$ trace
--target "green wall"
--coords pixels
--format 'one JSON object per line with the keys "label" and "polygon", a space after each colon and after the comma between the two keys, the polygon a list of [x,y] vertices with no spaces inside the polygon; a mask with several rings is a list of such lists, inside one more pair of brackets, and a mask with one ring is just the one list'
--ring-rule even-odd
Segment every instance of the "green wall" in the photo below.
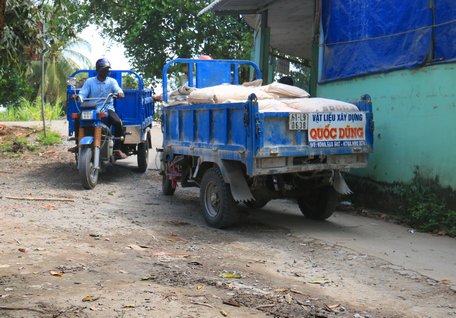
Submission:
{"label": "green wall", "polygon": [[437,176],[442,186],[450,186],[456,190],[456,63],[430,66],[411,70],[405,70],[361,77],[356,79],[319,84],[317,90],[317,96],[348,101],[352,101],[367,93],[371,96],[373,105],[375,125],[374,151],[369,160],[369,168],[358,170],[357,174],[368,177],[380,182],[409,181],[414,177],[414,170],[418,167],[423,176],[433,178]]}

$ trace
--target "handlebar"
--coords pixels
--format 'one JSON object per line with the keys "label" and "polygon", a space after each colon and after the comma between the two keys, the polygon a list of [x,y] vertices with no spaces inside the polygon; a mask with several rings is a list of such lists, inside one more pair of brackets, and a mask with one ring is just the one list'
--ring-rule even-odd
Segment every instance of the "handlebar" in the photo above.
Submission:
{"label": "handlebar", "polygon": [[74,98],[82,103],[85,101],[91,101],[103,100],[104,98],[104,101],[101,107],[100,106],[100,111],[104,111],[105,106],[109,100],[109,98],[115,99],[119,97],[119,94],[117,93],[110,93],[105,97],[100,97],[82,98],[83,97],[77,94],[76,94],[72,97]]}

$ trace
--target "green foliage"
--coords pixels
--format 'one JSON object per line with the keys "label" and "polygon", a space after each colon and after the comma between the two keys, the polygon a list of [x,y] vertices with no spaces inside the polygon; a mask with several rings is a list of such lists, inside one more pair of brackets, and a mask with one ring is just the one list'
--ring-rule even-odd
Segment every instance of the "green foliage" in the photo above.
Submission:
{"label": "green foliage", "polygon": [[240,17],[226,16],[215,16],[211,11],[201,16],[197,16],[198,12],[212,1],[208,0],[126,0],[121,2],[110,0],[91,0],[89,6],[92,20],[99,24],[107,35],[122,43],[126,47],[127,55],[135,69],[139,70],[144,78],[161,78],[161,71],[165,62],[178,57],[190,58],[199,56],[201,54],[208,54],[218,59],[249,59],[253,41],[250,29]]}
{"label": "green foliage", "polygon": [[37,32],[38,15],[32,1],[28,0],[8,0],[6,4],[4,20],[5,23],[3,32],[0,35],[0,105],[5,106],[18,103],[21,98],[29,95],[32,89],[26,78],[27,61],[25,52],[33,46],[38,44]]}
{"label": "green foliage", "polygon": [[[8,108],[8,111],[0,113],[0,121],[37,121],[42,120],[41,100],[38,97],[33,103],[25,99],[21,100],[18,107],[12,108]],[[44,108],[45,120],[53,120],[61,118],[64,114],[63,107],[59,99],[53,106],[49,103],[44,103]]]}
{"label": "green foliage", "polygon": [[84,6],[79,5],[79,1],[61,0],[57,0],[44,5],[40,8],[44,13],[46,25],[43,41],[40,47],[46,47],[44,71],[45,75],[45,82],[41,84],[41,61],[32,61],[30,69],[30,82],[39,84],[35,86],[35,91],[32,98],[41,94],[42,86],[44,84],[45,100],[51,103],[55,103],[58,98],[64,99],[66,94],[66,81],[68,76],[79,68],[90,66],[90,60],[79,52],[79,48],[90,48],[90,44],[76,35],[87,25],[87,20],[83,19]]}
{"label": "green foliage", "polygon": [[130,74],[122,74],[122,85],[123,89],[138,89],[139,84],[138,81],[138,80],[134,75]]}
{"label": "green foliage", "polygon": [[[88,62],[87,58],[81,55],[76,49],[80,46],[85,46],[89,44],[77,38],[77,34],[89,23],[83,18],[85,7],[80,0],[64,0],[46,1],[20,0],[7,0],[5,14],[5,26],[3,31],[0,35],[0,104],[7,106],[17,106],[21,98],[32,100],[41,93],[41,52],[46,48],[45,61],[45,100],[55,104],[58,98],[63,99],[65,94],[65,82],[68,75],[81,65]],[[43,36],[43,20],[45,24],[45,31]]]}
{"label": "green foliage", "polygon": [[25,97],[31,96],[32,88],[29,83],[26,79],[25,71],[18,68],[0,67],[0,105],[6,106],[9,105],[18,105],[20,100]]}
{"label": "green foliage", "polygon": [[39,43],[38,36],[38,31],[37,27],[40,19],[39,12],[34,4],[33,0],[8,0],[6,3],[4,20],[5,22],[4,29],[0,36],[0,67],[18,68],[22,68],[26,50]]}
{"label": "green foliage", "polygon": [[45,145],[52,145],[59,144],[61,141],[61,137],[59,133],[52,131],[46,131],[46,136],[42,130],[38,135],[36,139],[40,144]]}
{"label": "green foliage", "polygon": [[409,184],[403,185],[397,189],[400,195],[402,203],[400,210],[401,215],[407,223],[416,228],[423,231],[432,232],[444,231],[450,235],[456,236],[456,211],[449,209],[445,201],[441,199],[440,195],[442,188],[439,184],[438,179],[429,179],[422,177],[417,169],[413,181]]}

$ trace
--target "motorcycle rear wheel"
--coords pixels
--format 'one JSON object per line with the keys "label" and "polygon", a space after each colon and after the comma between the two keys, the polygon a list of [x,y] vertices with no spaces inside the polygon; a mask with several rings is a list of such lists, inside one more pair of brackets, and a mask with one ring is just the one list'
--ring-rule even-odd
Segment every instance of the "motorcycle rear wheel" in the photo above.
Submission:
{"label": "motorcycle rear wheel", "polygon": [[94,165],[92,161],[92,148],[83,148],[80,153],[79,164],[80,162],[79,169],[79,174],[81,178],[82,184],[85,189],[93,189],[97,184],[98,178],[98,174],[99,170],[94,168]]}

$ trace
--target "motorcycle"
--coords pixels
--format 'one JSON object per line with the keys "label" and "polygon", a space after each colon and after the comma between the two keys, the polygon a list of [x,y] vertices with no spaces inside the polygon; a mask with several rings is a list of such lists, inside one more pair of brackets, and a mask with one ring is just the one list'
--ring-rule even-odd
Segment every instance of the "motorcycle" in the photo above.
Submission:
{"label": "motorcycle", "polygon": [[[102,98],[87,98],[83,100],[81,96],[76,95],[80,103],[78,113],[73,113],[72,118],[79,121],[78,151],[75,155],[80,178],[82,182],[83,187],[87,189],[93,189],[97,184],[99,171],[108,163],[113,163],[117,160],[113,154],[114,141],[119,140],[123,141],[124,137],[114,137],[110,127],[107,123],[108,118],[107,105],[110,100],[118,96],[112,93],[107,96]],[[104,99],[103,103],[99,108],[97,102]]]}

